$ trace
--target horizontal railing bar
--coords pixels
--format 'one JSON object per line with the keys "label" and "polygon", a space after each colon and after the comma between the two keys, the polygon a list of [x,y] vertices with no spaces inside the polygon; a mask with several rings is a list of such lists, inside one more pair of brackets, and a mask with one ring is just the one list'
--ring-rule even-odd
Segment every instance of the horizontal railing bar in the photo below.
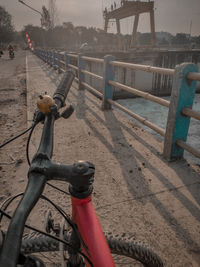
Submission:
{"label": "horizontal railing bar", "polygon": [[148,120],[141,116],[137,114],[136,114],[129,110],[124,107],[118,103],[110,99],[107,99],[108,102],[112,105],[113,105],[126,113],[132,117],[137,120],[141,123],[147,126],[164,137],[165,135],[165,130],[154,124],[148,121]]}
{"label": "horizontal railing bar", "polygon": [[64,65],[65,65],[65,61],[61,60],[59,62]]}
{"label": "horizontal railing bar", "polygon": [[109,84],[122,89],[134,94],[138,96],[140,96],[153,102],[155,102],[163,106],[168,107],[169,107],[170,102],[159,97],[157,97],[145,92],[143,92],[134,88],[127,86],[117,82],[112,81],[108,81]]}
{"label": "horizontal railing bar", "polygon": [[193,80],[200,81],[200,73],[193,72],[189,72],[191,73],[188,73],[187,78]]}
{"label": "horizontal railing bar", "polygon": [[194,118],[198,120],[200,120],[200,112],[195,111],[190,108],[183,108],[181,112],[183,115]]}
{"label": "horizontal railing bar", "polygon": [[80,83],[83,85],[88,89],[97,95],[102,99],[103,95],[102,93],[101,93],[93,87],[88,84],[84,82]]}
{"label": "horizontal railing bar", "polygon": [[170,75],[172,76],[174,73],[174,69],[164,68],[155,67],[148,65],[149,66],[145,65],[135,64],[122,62],[118,61],[111,61],[110,63],[111,65],[116,66],[138,70],[149,72],[157,73],[161,74]]}
{"label": "horizontal railing bar", "polygon": [[[153,66],[128,63],[117,61],[113,61],[109,63],[111,64],[111,65],[123,67],[137,70],[141,70],[143,71],[156,73],[168,75],[173,75],[174,73],[174,69],[165,68],[153,67]],[[192,73],[188,73],[187,77],[188,79],[193,80],[200,81],[200,73],[190,72]],[[94,58],[90,57],[85,56],[81,57],[86,60],[98,63],[103,63],[104,60],[99,58]],[[71,57],[78,58],[78,55],[70,54],[66,54]],[[65,62],[61,60],[59,61],[63,64],[65,64]],[[54,60],[58,61],[60,60],[56,59]]]}
{"label": "horizontal railing bar", "polygon": [[74,58],[78,58],[78,55],[72,54],[67,54],[67,56],[74,57]]}
{"label": "horizontal railing bar", "polygon": [[90,75],[98,79],[103,80],[103,77],[91,72],[85,70],[81,70],[81,72],[85,74]]}
{"label": "horizontal railing bar", "polygon": [[95,58],[84,56],[82,56],[82,59],[93,62],[99,63],[103,63],[104,61],[104,60],[99,58]]}
{"label": "horizontal railing bar", "polygon": [[188,144],[182,140],[177,140],[176,143],[178,146],[189,152],[195,156],[199,158],[200,158],[200,152]]}
{"label": "horizontal railing bar", "polygon": [[68,66],[74,69],[78,70],[78,67],[74,65],[70,64],[68,64]]}

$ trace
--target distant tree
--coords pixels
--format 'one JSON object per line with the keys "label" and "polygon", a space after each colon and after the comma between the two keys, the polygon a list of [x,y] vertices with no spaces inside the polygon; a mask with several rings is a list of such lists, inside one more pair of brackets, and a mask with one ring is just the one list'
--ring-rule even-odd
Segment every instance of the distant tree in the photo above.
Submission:
{"label": "distant tree", "polygon": [[173,43],[171,44],[175,44],[184,45],[190,43],[190,39],[188,34],[182,33],[177,33],[176,36],[173,37],[171,42]]}
{"label": "distant tree", "polygon": [[200,35],[198,36],[196,36],[192,37],[192,42],[193,42],[199,45],[200,43]]}
{"label": "distant tree", "polygon": [[65,38],[63,38],[63,43],[64,41],[63,46],[64,48],[71,47],[77,46],[76,45],[76,40],[78,39],[77,36],[77,32],[76,32],[73,24],[71,23],[73,22],[63,22],[63,26],[62,24],[63,29],[63,33],[65,36]]}
{"label": "distant tree", "polygon": [[163,37],[160,41],[160,43],[159,41],[160,45],[169,45],[169,41],[167,40],[165,40],[167,39]]}
{"label": "distant tree", "polygon": [[151,43],[151,34],[149,33],[142,33],[141,35],[140,33],[139,40],[140,45],[150,45]]}
{"label": "distant tree", "polygon": [[68,31],[61,26],[56,26],[52,29],[51,29],[47,32],[48,44],[51,47],[60,48],[58,47],[63,47],[65,43],[68,43],[70,39],[70,35],[68,35]]}
{"label": "distant tree", "polygon": [[74,24],[73,26],[72,22],[63,22],[63,28],[64,28],[72,32],[74,29]]}
{"label": "distant tree", "polygon": [[12,24],[12,18],[10,14],[1,6],[0,7],[0,42],[5,43],[7,43],[13,40],[14,34],[14,28]]}
{"label": "distant tree", "polygon": [[167,32],[161,31],[160,32],[156,32],[156,41],[157,45],[163,45],[167,46],[171,44],[171,40],[173,37],[173,35]]}

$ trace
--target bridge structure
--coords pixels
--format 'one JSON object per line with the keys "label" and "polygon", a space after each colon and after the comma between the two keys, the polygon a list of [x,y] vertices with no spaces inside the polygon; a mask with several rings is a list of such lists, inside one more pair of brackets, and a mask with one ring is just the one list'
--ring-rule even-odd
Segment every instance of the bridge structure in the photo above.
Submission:
{"label": "bridge structure", "polygon": [[[64,69],[70,68],[74,69],[77,74],[76,80],[79,85],[79,89],[86,88],[91,91],[97,96],[102,99],[102,109],[106,110],[111,108],[113,106],[127,114],[153,130],[157,133],[164,137],[164,143],[163,156],[170,161],[173,160],[182,158],[185,150],[200,158],[200,153],[197,149],[186,143],[191,117],[200,121],[200,112],[192,110],[196,88],[197,81],[200,81],[200,74],[197,65],[192,63],[183,63],[175,67],[175,69],[163,68],[116,61],[113,56],[105,56],[104,59],[88,57],[81,54],[65,54],[53,51],[35,50],[35,53],[42,59],[60,72],[66,71]],[[173,80],[171,97],[171,101],[167,101],[161,98],[120,83],[114,80],[114,68],[125,68],[138,70],[146,72],[162,74],[171,76]],[[166,124],[166,129],[161,128],[146,119],[127,109],[113,100],[113,90],[115,87],[129,92],[137,96],[142,97],[156,103],[169,108],[167,126]],[[93,62],[102,66],[102,76],[92,72],[86,68],[86,62]],[[102,81],[102,92],[99,91],[88,83],[86,79],[89,76]]]}
{"label": "bridge structure", "polygon": [[[177,120],[183,119],[187,122],[195,114],[198,120],[199,113],[192,110],[191,105],[186,99],[193,97],[195,81],[200,79],[195,64],[184,64],[174,69],[159,68],[142,65],[116,61],[113,57],[97,58],[68,53],[64,54],[53,51],[35,50],[35,55],[27,51],[27,97],[28,121],[31,120],[35,107],[33,99],[37,98],[41,93],[46,91],[52,96],[63,74],[69,68],[75,69],[76,77],[68,95],[68,101],[74,105],[75,111],[68,120],[58,119],[55,126],[56,136],[54,146],[56,152],[54,156],[60,162],[72,162],[76,159],[86,159],[95,164],[95,191],[93,196],[103,229],[108,230],[131,233],[135,237],[149,244],[162,258],[166,266],[173,266],[198,265],[200,241],[198,235],[200,215],[199,208],[200,171],[198,167],[183,160],[168,162],[163,157],[163,144],[152,135],[145,131],[134,122],[119,112],[121,110],[158,132],[165,138],[169,129],[161,129],[147,120],[122,107],[112,99],[113,86],[118,86],[150,101],[163,105],[167,108],[175,110]],[[174,78],[173,99],[172,103],[117,82],[113,74],[113,68],[119,67],[136,68],[146,72],[161,72],[167,73]],[[102,91],[97,90],[91,86],[86,78],[89,76],[102,81]],[[87,69],[87,62],[98,64],[102,67],[102,74],[93,73]],[[32,140],[34,152],[38,138],[39,132]],[[175,130],[176,137],[180,139],[180,131]],[[63,198],[56,195],[54,199],[62,201]],[[186,92],[186,98],[183,102],[185,93],[182,95],[182,90]],[[186,130],[186,126],[181,122],[182,127]],[[185,142],[178,142],[179,147]],[[171,120],[171,126],[176,124]],[[173,145],[177,142],[173,138]]]}
{"label": "bridge structure", "polygon": [[104,27],[105,32],[109,31],[108,30],[108,24],[110,20],[115,20],[116,22],[117,31],[118,39],[118,49],[121,50],[122,48],[121,31],[120,24],[120,20],[123,19],[133,16],[135,17],[134,20],[132,34],[130,46],[130,48],[136,47],[137,45],[137,31],[139,19],[140,14],[145,13],[149,13],[150,17],[150,21],[151,37],[152,46],[153,48],[156,44],[155,30],[154,9],[154,2],[152,1],[144,2],[146,1],[121,1],[121,5],[119,8],[113,9],[113,5],[111,9],[112,10],[107,11],[107,9],[104,10],[104,18],[105,22]]}

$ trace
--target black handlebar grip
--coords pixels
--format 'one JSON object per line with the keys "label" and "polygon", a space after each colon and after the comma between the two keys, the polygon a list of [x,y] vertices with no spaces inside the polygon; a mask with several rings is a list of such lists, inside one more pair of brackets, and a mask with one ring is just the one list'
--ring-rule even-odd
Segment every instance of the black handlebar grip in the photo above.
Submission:
{"label": "black handlebar grip", "polygon": [[61,103],[61,107],[63,107],[68,93],[70,89],[72,83],[74,79],[75,75],[74,71],[70,69],[65,72],[61,81],[57,88],[55,94],[54,92],[53,98],[54,100],[58,99]]}

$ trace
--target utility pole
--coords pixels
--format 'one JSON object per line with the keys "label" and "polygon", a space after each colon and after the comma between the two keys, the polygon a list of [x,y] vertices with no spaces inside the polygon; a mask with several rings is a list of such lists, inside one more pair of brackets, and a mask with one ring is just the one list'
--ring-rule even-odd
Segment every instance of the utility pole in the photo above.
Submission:
{"label": "utility pole", "polygon": [[190,30],[189,31],[190,37],[191,39],[192,26],[192,19],[190,22]]}
{"label": "utility pole", "polygon": [[39,13],[41,17],[40,21],[41,19],[41,27],[44,28],[49,29],[51,26],[51,20],[49,12],[45,6],[42,6],[42,12],[39,11],[27,4],[22,0],[18,0],[19,2],[32,10],[38,13],[38,15]]}
{"label": "utility pole", "polygon": [[28,5],[23,1],[22,0],[18,0],[20,3],[26,6],[34,11],[38,13],[42,16],[42,13],[34,8]]}
{"label": "utility pole", "polygon": [[[40,21],[41,19],[41,27],[42,29],[45,28],[49,29],[48,28],[50,23],[49,22],[48,10],[45,7],[45,6],[42,7],[43,11],[41,12],[37,10],[29,5],[28,5],[22,0],[18,0],[19,2],[32,10],[39,14],[40,14],[41,18]],[[45,48],[46,44],[44,35],[43,34],[42,37],[43,41],[43,45]]]}

